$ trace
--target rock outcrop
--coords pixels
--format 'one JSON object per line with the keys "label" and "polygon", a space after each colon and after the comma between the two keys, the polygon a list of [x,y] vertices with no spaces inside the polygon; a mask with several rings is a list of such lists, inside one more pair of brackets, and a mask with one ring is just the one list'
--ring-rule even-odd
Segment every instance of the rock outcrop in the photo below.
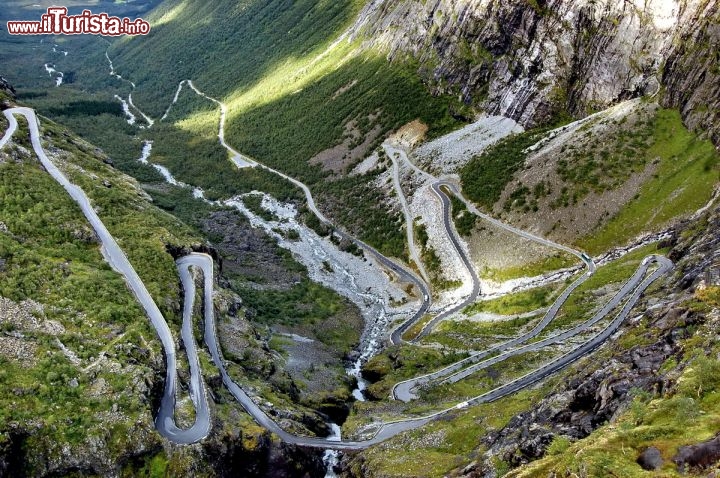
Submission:
{"label": "rock outcrop", "polygon": [[664,462],[661,453],[659,449],[653,446],[651,446],[644,450],[638,458],[637,462],[644,470],[649,471],[653,471],[661,468]]}
{"label": "rock outcrop", "polygon": [[720,435],[708,441],[694,445],[684,446],[679,449],[677,455],[673,458],[673,462],[677,464],[680,470],[684,472],[687,468],[704,467],[717,463],[720,459]]}
{"label": "rock outcrop", "polygon": [[366,6],[352,30],[353,35],[366,37],[367,45],[382,48],[393,59],[410,56],[420,61],[420,73],[436,92],[457,94],[465,101],[491,113],[507,116],[528,127],[550,120],[555,114],[565,111],[579,117],[626,99],[657,92],[663,86],[667,87],[665,104],[680,107],[689,126],[712,130],[717,144],[719,127],[713,125],[719,110],[717,40],[720,34],[717,26],[718,2],[693,0],[590,0],[572,1],[562,0],[510,1],[488,0],[375,0]]}
{"label": "rock outcrop", "polygon": [[720,145],[720,5],[716,2],[708,2],[704,9],[698,9],[687,14],[687,25],[666,61],[662,81],[667,90],[663,100],[663,105],[679,108],[688,127],[700,131],[707,131],[715,145]]}
{"label": "rock outcrop", "polygon": [[4,77],[0,76],[0,91],[1,91],[7,94],[12,98],[16,98],[16,92],[14,88]]}

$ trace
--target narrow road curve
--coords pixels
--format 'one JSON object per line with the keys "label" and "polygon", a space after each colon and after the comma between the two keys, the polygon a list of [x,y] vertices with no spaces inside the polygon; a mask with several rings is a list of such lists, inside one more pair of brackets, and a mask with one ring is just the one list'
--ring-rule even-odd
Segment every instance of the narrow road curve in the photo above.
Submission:
{"label": "narrow road curve", "polygon": [[3,111],[9,123],[9,127],[0,142],[1,149],[17,129],[17,121],[14,115],[21,115],[28,121],[32,146],[42,165],[46,170],[68,193],[78,205],[96,233],[101,245],[104,258],[114,270],[121,274],[144,310],[158,334],[166,359],[166,375],[165,388],[160,411],[156,420],[156,426],[159,432],[173,442],[184,444],[197,442],[208,435],[210,428],[210,412],[204,386],[199,374],[199,364],[192,334],[192,326],[184,320],[182,333],[191,371],[190,395],[196,410],[196,421],[190,429],[183,430],[176,426],[174,419],[175,398],[177,386],[176,349],[173,337],[165,319],[144,284],[131,264],[92,206],[90,200],[82,189],[72,183],[47,156],[41,145],[38,121],[33,110],[29,108],[11,108]]}
{"label": "narrow road curve", "polygon": [[429,287],[426,282],[412,271],[398,263],[388,258],[371,246],[336,227],[318,208],[312,193],[306,184],[282,172],[265,165],[231,147],[225,140],[225,128],[227,113],[227,106],[222,102],[206,94],[196,87],[191,80],[183,80],[196,94],[218,105],[221,112],[219,123],[218,138],[222,146],[231,154],[233,163],[239,168],[256,167],[264,169],[288,181],[303,191],[305,196],[308,208],[320,221],[331,229],[336,235],[353,243],[373,256],[381,265],[394,273],[401,282],[413,284],[420,295],[421,304],[416,313],[399,326],[396,330],[398,337],[423,317],[430,307],[432,303]]}
{"label": "narrow road curve", "polygon": [[[225,367],[217,337],[213,301],[214,280],[213,276],[214,264],[210,255],[194,253],[178,260],[177,262],[185,292],[185,311],[191,315],[194,306],[195,288],[189,267],[196,267],[202,270],[204,280],[203,307],[205,322],[205,342],[211,354],[213,361],[220,371],[223,383],[243,407],[259,424],[277,435],[284,441],[292,444],[316,448],[346,450],[360,450],[380,443],[400,433],[418,428],[441,416],[460,408],[465,408],[471,404],[488,403],[518,391],[544,378],[583,357],[599,346],[617,330],[641,295],[653,282],[672,268],[672,263],[664,257],[650,256],[641,265],[623,290],[627,294],[634,288],[634,292],[619,315],[601,332],[572,351],[526,375],[479,396],[470,399],[456,406],[422,417],[388,422],[381,424],[374,436],[366,440],[356,441],[331,441],[327,439],[293,435],[284,430],[258,406],[253,401],[230,376]],[[651,263],[659,262],[660,266],[655,272],[640,283]],[[618,293],[620,299],[626,296]],[[184,321],[190,319],[184,316]]]}
{"label": "narrow road curve", "polygon": [[[661,267],[637,286],[621,312],[603,331],[572,351],[526,375],[451,408],[423,417],[383,423],[371,439],[360,441],[330,441],[326,439],[296,436],[285,431],[256,405],[244,391],[231,379],[224,366],[217,339],[213,300],[214,281],[212,257],[202,254],[192,254],[178,260],[177,264],[184,291],[183,321],[182,334],[191,369],[190,393],[196,409],[196,420],[191,428],[182,431],[174,422],[176,378],[176,348],[169,326],[140,278],[115,240],[92,208],[90,201],[82,189],[71,183],[46,155],[40,141],[39,124],[33,110],[29,108],[13,108],[3,111],[10,125],[0,141],[1,149],[18,129],[15,114],[23,115],[28,121],[33,148],[45,169],[71,196],[79,206],[98,236],[105,259],[123,277],[150,319],[160,338],[166,358],[166,381],[165,392],[156,421],[157,430],[171,441],[182,444],[200,441],[209,433],[210,422],[207,397],[200,372],[192,329],[195,287],[190,268],[197,267],[202,270],[204,279],[203,310],[205,321],[205,341],[228,389],[257,422],[288,443],[325,449],[358,450],[377,444],[399,433],[420,427],[438,417],[473,404],[490,402],[522,389],[565,367],[595,349],[615,332],[647,287],[672,268],[672,263],[663,257],[649,256],[641,266],[644,275],[650,262],[657,262]],[[635,283],[640,275],[636,274],[629,283]],[[618,293],[617,301],[623,300]]]}
{"label": "narrow road curve", "polygon": [[396,157],[392,148],[388,145],[384,143],[383,147],[385,152],[390,158],[393,165],[393,183],[405,217],[406,227],[406,238],[411,258],[417,267],[425,283],[429,285],[430,281],[419,251],[416,245],[414,237],[414,219],[411,214],[407,199],[403,191],[400,179],[400,165]]}
{"label": "narrow road curve", "polygon": [[472,287],[471,291],[465,300],[446,310],[436,316],[424,326],[421,332],[417,335],[416,340],[419,340],[429,334],[435,328],[437,324],[475,302],[480,293],[480,281],[476,269],[473,265],[468,255],[461,245],[452,217],[452,207],[449,197],[440,190],[441,183],[433,183],[431,187],[433,191],[441,202],[443,210],[443,218],[445,230],[457,254],[460,258],[471,277]]}

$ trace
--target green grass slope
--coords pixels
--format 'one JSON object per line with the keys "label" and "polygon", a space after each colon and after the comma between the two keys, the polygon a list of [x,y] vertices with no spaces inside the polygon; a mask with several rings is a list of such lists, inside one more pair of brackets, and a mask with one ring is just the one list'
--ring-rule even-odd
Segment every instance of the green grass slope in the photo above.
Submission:
{"label": "green grass slope", "polygon": [[[165,111],[179,81],[189,77],[201,90],[228,103],[227,141],[240,151],[307,183],[321,198],[321,206],[339,219],[342,224],[391,256],[405,256],[402,227],[383,199],[366,187],[375,178],[376,172],[357,179],[333,174],[308,161],[314,156],[343,142],[350,129],[369,139],[358,156],[369,153],[389,131],[417,118],[430,125],[430,134],[438,134],[457,124],[449,112],[459,108],[451,98],[432,96],[415,73],[415,64],[389,63],[381,53],[362,49],[359,42],[336,41],[351,24],[363,3],[357,0],[336,2],[286,1],[212,2],[189,0],[164,3],[152,13],[153,31],[148,37],[119,41],[109,50],[117,68],[139,85],[134,100],[157,118]],[[192,167],[174,160],[181,180],[209,185],[228,175],[260,175],[254,171],[231,172],[233,166],[216,164],[222,154],[194,154]],[[217,117],[201,109],[174,120],[174,135],[187,145],[186,136],[216,129]],[[253,189],[244,180],[221,187],[215,184],[216,193],[223,197]],[[271,187],[269,178],[256,178],[251,184],[287,198],[297,194],[284,185],[282,191]],[[196,171],[183,177],[191,168]],[[370,218],[379,218],[369,225]]]}
{"label": "green grass slope", "polygon": [[[16,133],[15,140],[0,151],[0,217],[3,223],[0,238],[0,294],[3,298],[0,364],[0,446],[6,459],[8,447],[21,442],[22,451],[15,457],[30,475],[44,475],[63,462],[62,456],[68,454],[96,463],[98,472],[106,471],[101,463],[119,461],[133,449],[138,451],[159,446],[159,437],[152,429],[152,408],[163,364],[155,331],[121,277],[105,263],[94,235],[79,208],[28,152],[27,127]],[[109,229],[115,235],[168,320],[177,324],[180,292],[173,257],[165,251],[167,246],[186,247],[201,240],[173,217],[149,205],[132,183],[94,156],[94,147],[72,138],[64,128],[42,119],[47,149],[56,152],[61,167],[86,190]],[[87,456],[94,446],[100,457]]]}
{"label": "green grass slope", "polygon": [[[629,243],[638,236],[661,230],[679,218],[686,217],[702,207],[711,199],[720,179],[720,157],[711,142],[691,132],[684,126],[678,110],[662,109],[646,101],[633,109],[633,113],[614,120],[601,117],[584,124],[563,143],[554,149],[550,146],[534,151],[526,149],[546,136],[548,129],[535,129],[505,139],[473,158],[461,171],[463,189],[469,198],[488,210],[521,227],[534,230],[561,242],[572,243],[592,254],[599,254],[611,248]],[[612,116],[612,109],[604,113]]]}

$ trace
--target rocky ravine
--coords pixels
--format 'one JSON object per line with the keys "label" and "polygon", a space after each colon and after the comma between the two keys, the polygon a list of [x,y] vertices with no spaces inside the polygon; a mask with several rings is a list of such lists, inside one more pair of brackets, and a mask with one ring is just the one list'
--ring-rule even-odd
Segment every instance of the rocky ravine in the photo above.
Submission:
{"label": "rocky ravine", "polygon": [[365,7],[352,30],[353,34],[367,39],[366,44],[386,50],[392,60],[409,54],[421,61],[420,73],[438,92],[458,94],[468,103],[494,114],[510,117],[527,127],[540,123],[565,110],[576,116],[583,116],[622,100],[656,92],[660,86],[666,88],[663,103],[667,106],[679,107],[687,124],[696,129],[709,130],[716,144],[720,141],[719,103],[717,46],[720,35],[717,26],[719,8],[717,0],[549,0],[528,1],[524,0],[374,0]]}

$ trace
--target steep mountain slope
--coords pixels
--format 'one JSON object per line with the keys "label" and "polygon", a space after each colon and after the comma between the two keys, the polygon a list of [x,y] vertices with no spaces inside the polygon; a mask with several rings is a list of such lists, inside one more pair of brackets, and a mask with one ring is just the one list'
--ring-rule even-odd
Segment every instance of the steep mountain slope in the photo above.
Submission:
{"label": "steep mountain slope", "polygon": [[693,0],[620,1],[616,0],[590,1],[551,0],[547,1],[441,0],[427,2],[416,0],[381,0],[368,3],[353,29],[354,33],[386,51],[394,58],[410,56],[421,62],[419,73],[439,91],[459,93],[465,100],[492,113],[508,116],[527,126],[543,123],[563,110],[580,117],[621,100],[656,91],[658,87],[667,87],[667,104],[682,107],[684,119],[692,126],[710,131],[717,143],[719,127],[713,120],[718,114],[717,102],[716,59],[718,2]]}
{"label": "steep mountain slope", "polygon": [[461,171],[464,190],[469,197],[504,219],[565,243],[574,243],[593,254],[602,253],[610,247],[628,243],[637,237],[662,230],[677,218],[691,214],[711,200],[717,185],[720,160],[711,141],[701,139],[686,129],[677,111],[664,109],[650,99],[628,101],[581,121],[547,132],[536,130],[510,138],[472,158]]}
{"label": "steep mountain slope", "polygon": [[[215,398],[212,438],[192,447],[173,449],[155,430],[153,421],[164,386],[164,360],[155,330],[120,276],[104,262],[97,238],[75,203],[38,163],[29,142],[25,121],[0,153],[0,178],[3,200],[0,209],[0,303],[2,382],[0,397],[0,476],[65,476],[70,475],[129,476],[167,474],[174,476],[225,476],[240,469],[249,476],[265,476],[269,468],[284,476],[298,476],[297,468],[319,474],[322,467],[319,453],[308,453],[273,441],[272,436],[241,412],[220,382],[206,352],[201,352],[207,381]],[[56,165],[87,193],[100,216],[132,262],[173,330],[178,335],[181,293],[173,255],[196,249],[216,253],[199,233],[155,206],[135,180],[114,170],[103,152],[47,119],[41,117],[44,147]],[[308,433],[327,434],[324,416],[297,404],[298,387],[247,319],[239,297],[230,290],[218,286],[215,305],[220,312],[220,327],[226,339],[221,342],[230,362],[243,351],[242,366],[234,366],[232,372],[258,384],[252,388],[284,412],[290,426]],[[194,409],[186,393],[189,379],[181,350],[177,419],[181,425],[193,422]],[[359,328],[357,310],[325,288],[317,293],[343,317],[336,320]],[[267,245],[264,252],[279,263],[276,270],[291,269],[295,279],[307,281],[305,269]],[[13,92],[2,79],[0,97],[4,108],[14,105]],[[343,371],[338,364],[340,378],[332,376],[324,383],[344,385]],[[226,210],[225,214],[238,228],[250,226]],[[354,328],[348,340],[354,344],[359,338],[359,331]]]}
{"label": "steep mountain slope", "polygon": [[[190,78],[203,91],[226,102],[228,106],[227,140],[237,149],[305,182],[322,196],[320,206],[353,232],[391,256],[405,256],[398,212],[388,205],[388,197],[365,186],[376,176],[376,172],[354,179],[344,174],[377,147],[387,132],[417,118],[431,126],[431,134],[438,134],[457,124],[451,113],[462,110],[462,105],[448,97],[432,97],[409,65],[388,63],[382,55],[371,49],[361,49],[344,34],[363,2],[346,0],[335,2],[252,1],[241,4],[229,1],[207,2],[184,0],[164,3],[152,13],[153,31],[147,38],[117,42],[109,51],[117,68],[138,85],[133,98],[157,118],[168,106],[179,81]],[[192,114],[187,121],[195,129],[205,126],[215,127],[214,118]],[[214,179],[208,166],[203,173],[194,176],[210,184]],[[359,214],[349,215],[346,211],[352,203]],[[252,170],[222,174],[248,176]],[[179,179],[193,183],[191,179],[178,174]],[[378,218],[373,224],[366,223],[371,218]],[[201,155],[197,165],[207,160]]]}
{"label": "steep mountain slope", "polygon": [[720,55],[720,32],[717,26],[720,19],[720,5],[716,2],[707,2],[705,9],[698,9],[693,13],[692,9],[688,9],[687,24],[691,26],[682,31],[665,63],[662,82],[667,89],[663,104],[680,109],[684,120],[689,127],[698,131],[707,131],[716,145],[720,144],[720,66]]}
{"label": "steep mountain slope", "polygon": [[[231,1],[167,0],[151,13],[152,35],[112,42],[91,38],[54,39],[72,52],[68,58],[28,40],[0,38],[0,57],[21,80],[20,96],[45,115],[65,122],[109,151],[111,159],[58,125],[44,123],[47,146],[84,186],[146,277],[156,298],[177,326],[179,291],[172,259],[180,251],[212,249],[221,273],[216,297],[223,352],[233,375],[274,418],[299,434],[328,434],[327,415],[339,423],[351,412],[342,434],[352,435],[375,421],[434,412],[439,406],[460,407],[429,425],[347,458],[341,471],[347,476],[494,476],[547,455],[544,459],[513,474],[643,475],[635,461],[649,445],[657,448],[671,477],[680,472],[669,460],[698,464],[678,447],[709,438],[717,431],[717,271],[717,204],[694,215],[717,191],[719,156],[705,134],[718,143],[718,2],[684,1],[307,0]],[[103,264],[93,237],[80,216],[34,162],[26,140],[20,135],[2,156],[7,200],[0,220],[0,294],[3,298],[4,375],[0,406],[8,427],[0,453],[7,473],[222,475],[322,475],[319,454],[281,445],[238,408],[204,353],[203,366],[215,402],[213,435],[206,443],[170,448],[151,428],[163,365],[154,336],[117,276]],[[641,235],[672,227],[669,237],[607,262],[572,297],[545,333],[549,335],[586,319],[619,289],[648,253],[670,254],[680,271],[649,290],[626,326],[604,347],[539,385],[490,404],[470,407],[463,400],[533,370],[572,347],[578,339],[505,361],[459,382],[437,384],[420,391],[419,403],[405,405],[387,398],[395,382],[437,368],[529,329],[580,269],[550,246],[528,250],[527,238],[489,226],[456,197],[451,198],[452,216],[446,220],[428,174],[417,166],[455,181],[459,172],[464,194],[495,217],[598,256]],[[358,253],[356,245],[338,237],[307,210],[301,190],[266,169],[236,167],[217,138],[222,109],[207,94],[227,104],[226,139],[234,148],[307,183],[333,221],[389,255],[408,261],[407,241],[417,240],[433,281],[434,312],[465,297],[438,294],[444,289],[468,290],[472,275],[460,259],[466,245],[478,269],[499,281],[503,294],[528,277],[565,267],[558,275],[533,282],[542,286],[470,305],[458,320],[448,320],[417,344],[388,347],[365,366],[368,401],[353,404],[343,362],[358,343],[362,321],[356,306],[308,278],[347,276],[331,286],[353,288],[358,305],[389,297],[391,318],[365,315],[385,329],[414,312],[402,308],[414,292],[378,270],[369,273],[368,256],[333,255],[340,249]],[[171,184],[178,181],[202,188],[207,199],[234,199],[242,213],[194,198],[194,189]],[[57,88],[43,62],[54,59],[72,81]],[[309,273],[290,256],[306,245],[300,235],[332,249],[310,247],[298,254],[316,267]],[[187,397],[176,411],[180,422],[193,419]],[[295,210],[327,240],[295,225]],[[457,249],[444,226],[454,222],[461,237]],[[448,138],[441,134],[473,120],[474,124]],[[109,166],[113,163],[142,182],[141,187]],[[95,359],[112,362],[108,373],[98,372]],[[412,148],[435,137],[439,148]],[[88,316],[103,327],[83,327]],[[381,343],[382,330],[368,341]]]}

